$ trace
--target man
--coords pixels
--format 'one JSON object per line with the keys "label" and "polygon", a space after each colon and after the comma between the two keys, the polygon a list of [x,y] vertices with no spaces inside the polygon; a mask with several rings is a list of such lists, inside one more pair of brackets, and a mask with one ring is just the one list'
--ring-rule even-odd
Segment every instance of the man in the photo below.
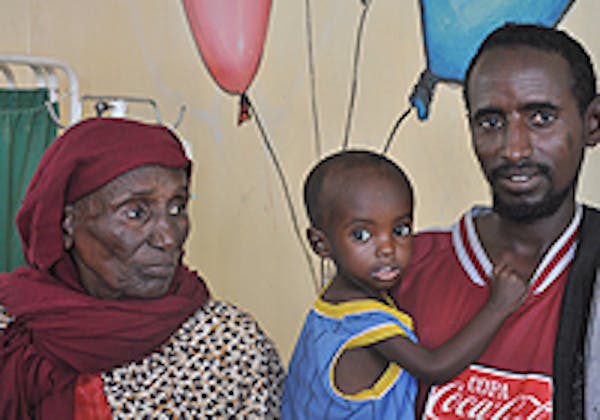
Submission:
{"label": "man", "polygon": [[432,387],[426,396],[427,384],[422,385],[417,412],[423,411],[425,418],[546,418],[571,419],[589,416],[598,408],[598,396],[591,391],[591,373],[594,349],[587,326],[596,319],[588,316],[600,249],[600,213],[575,202],[576,188],[585,148],[593,146],[600,140],[600,99],[596,93],[596,79],[589,57],[578,43],[561,31],[525,25],[507,25],[493,32],[484,42],[470,64],[465,80],[464,90],[473,147],[493,195],[493,208],[474,207],[449,229],[425,232],[416,236],[413,262],[395,295],[399,306],[414,316],[419,340],[427,347],[435,347],[452,335],[480,308],[488,294],[488,279],[494,265],[507,263],[530,282],[530,293],[523,306],[508,318],[478,361],[448,383]]}

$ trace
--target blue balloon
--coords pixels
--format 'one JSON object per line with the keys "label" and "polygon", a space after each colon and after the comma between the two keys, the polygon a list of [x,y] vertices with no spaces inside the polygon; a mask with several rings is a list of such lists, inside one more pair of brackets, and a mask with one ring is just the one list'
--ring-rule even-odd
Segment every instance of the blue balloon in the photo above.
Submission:
{"label": "blue balloon", "polygon": [[490,32],[508,22],[517,23],[536,24],[549,27],[556,25],[572,2],[571,0],[448,0],[421,0],[424,39],[426,50],[429,70],[439,78],[446,80],[462,81],[469,63],[481,43]]}
{"label": "blue balloon", "polygon": [[[427,69],[420,78],[432,78],[447,81],[462,82],[469,63],[481,43],[489,33],[506,23],[535,24],[550,27],[556,25],[574,0],[421,0],[423,33],[427,63]],[[417,109],[420,119],[426,119],[432,91],[426,92],[425,96],[416,94],[419,85],[411,97],[411,102]]]}

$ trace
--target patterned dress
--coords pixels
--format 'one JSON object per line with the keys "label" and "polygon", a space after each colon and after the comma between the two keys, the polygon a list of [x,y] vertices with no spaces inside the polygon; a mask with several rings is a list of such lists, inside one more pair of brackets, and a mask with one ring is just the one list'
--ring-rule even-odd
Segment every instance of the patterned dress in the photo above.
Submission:
{"label": "patterned dress", "polygon": [[352,395],[346,394],[337,388],[334,382],[334,371],[339,358],[344,351],[368,346],[394,336],[402,335],[417,343],[417,339],[412,330],[412,318],[394,307],[372,299],[367,299],[334,304],[326,302],[319,298],[308,315],[293,354],[285,384],[282,406],[282,419],[315,419],[319,418],[334,419],[413,419],[417,383],[415,378],[395,363],[390,363],[372,387]]}
{"label": "patterned dress", "polygon": [[[181,326],[162,347],[142,360],[101,374],[103,392],[115,419],[178,418],[252,418],[271,419],[280,417],[280,402],[284,373],[280,359],[273,343],[261,330],[257,323],[249,314],[242,312],[230,304],[218,301],[209,301]],[[0,332],[10,322],[10,318],[0,308]]]}

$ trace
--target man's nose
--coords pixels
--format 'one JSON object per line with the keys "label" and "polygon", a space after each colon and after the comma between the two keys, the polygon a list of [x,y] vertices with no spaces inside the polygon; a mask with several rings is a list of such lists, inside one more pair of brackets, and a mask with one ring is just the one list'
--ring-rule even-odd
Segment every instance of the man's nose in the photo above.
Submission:
{"label": "man's nose", "polygon": [[511,162],[518,162],[531,156],[532,151],[529,127],[527,125],[520,117],[509,119],[505,135],[503,149],[503,157]]}

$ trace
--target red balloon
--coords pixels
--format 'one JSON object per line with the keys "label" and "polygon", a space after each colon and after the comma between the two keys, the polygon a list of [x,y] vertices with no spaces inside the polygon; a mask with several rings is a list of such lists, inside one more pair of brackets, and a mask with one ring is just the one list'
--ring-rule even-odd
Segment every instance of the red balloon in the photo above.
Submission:
{"label": "red balloon", "polygon": [[243,95],[254,78],[262,54],[271,5],[271,0],[183,0],[183,4],[196,45],[205,64],[214,79],[222,89],[230,93]]}

